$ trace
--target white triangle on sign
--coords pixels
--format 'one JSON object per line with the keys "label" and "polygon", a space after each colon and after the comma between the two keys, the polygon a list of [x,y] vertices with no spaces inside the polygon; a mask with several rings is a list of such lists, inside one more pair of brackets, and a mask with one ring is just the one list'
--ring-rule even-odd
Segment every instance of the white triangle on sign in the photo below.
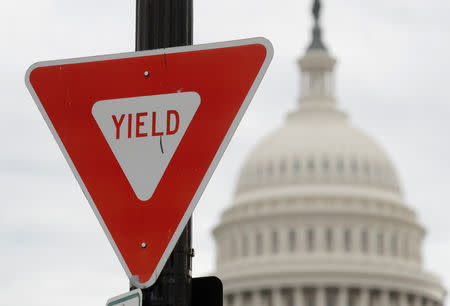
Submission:
{"label": "white triangle on sign", "polygon": [[97,101],[92,108],[92,113],[100,129],[137,197],[140,201],[145,201],[151,198],[180,142],[200,104],[200,96],[195,92],[177,93]]}

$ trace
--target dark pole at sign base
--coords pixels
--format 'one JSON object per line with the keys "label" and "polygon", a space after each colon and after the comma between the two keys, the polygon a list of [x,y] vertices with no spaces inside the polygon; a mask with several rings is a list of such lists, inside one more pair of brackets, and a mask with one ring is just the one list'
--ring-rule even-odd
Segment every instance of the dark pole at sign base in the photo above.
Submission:
{"label": "dark pole at sign base", "polygon": [[[171,47],[188,45],[192,45],[193,41],[193,0],[136,0],[136,51],[148,50]],[[193,251],[192,246],[192,227],[191,220],[190,220],[182,233],[174,249],[157,280],[155,284],[151,287],[143,290],[143,306],[191,306],[192,292],[192,280],[191,275]]]}

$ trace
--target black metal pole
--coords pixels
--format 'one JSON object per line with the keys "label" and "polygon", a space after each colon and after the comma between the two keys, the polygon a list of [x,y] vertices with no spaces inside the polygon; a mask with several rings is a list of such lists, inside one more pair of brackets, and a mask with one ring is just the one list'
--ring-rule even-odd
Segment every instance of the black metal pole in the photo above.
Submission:
{"label": "black metal pole", "polygon": [[193,0],[136,0],[136,51],[155,49],[187,45],[191,45],[193,41]]}
{"label": "black metal pole", "polygon": [[[187,45],[193,44],[193,0],[136,0],[136,51],[164,48]],[[143,306],[191,306],[191,300],[192,280],[191,276],[193,252],[192,245],[192,224],[190,220],[180,237],[173,251],[155,284],[151,287],[143,290]]]}

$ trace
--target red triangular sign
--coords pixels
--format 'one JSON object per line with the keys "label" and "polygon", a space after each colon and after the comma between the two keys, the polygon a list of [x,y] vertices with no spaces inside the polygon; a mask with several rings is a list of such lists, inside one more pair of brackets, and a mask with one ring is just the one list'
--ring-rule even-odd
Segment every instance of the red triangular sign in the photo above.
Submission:
{"label": "red triangular sign", "polygon": [[141,288],[150,286],[155,282],[186,224],[250,102],[273,56],[271,43],[262,37],[245,40],[103,56],[36,63],[28,70],[26,78],[27,86],[55,138],[130,279],[134,285]]}

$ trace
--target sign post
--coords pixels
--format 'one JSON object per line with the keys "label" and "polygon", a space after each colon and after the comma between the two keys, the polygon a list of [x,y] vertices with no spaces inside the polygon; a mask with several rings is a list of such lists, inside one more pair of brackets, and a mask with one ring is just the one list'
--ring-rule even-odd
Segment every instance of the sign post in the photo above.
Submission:
{"label": "sign post", "polygon": [[[136,0],[136,51],[155,49],[187,45],[192,45],[193,41],[193,0]],[[194,251],[192,247],[192,218],[191,218],[181,235],[174,249],[164,267],[155,284],[149,288],[143,290],[144,300],[143,306],[170,306],[191,306],[192,278],[192,258],[194,255]]]}

